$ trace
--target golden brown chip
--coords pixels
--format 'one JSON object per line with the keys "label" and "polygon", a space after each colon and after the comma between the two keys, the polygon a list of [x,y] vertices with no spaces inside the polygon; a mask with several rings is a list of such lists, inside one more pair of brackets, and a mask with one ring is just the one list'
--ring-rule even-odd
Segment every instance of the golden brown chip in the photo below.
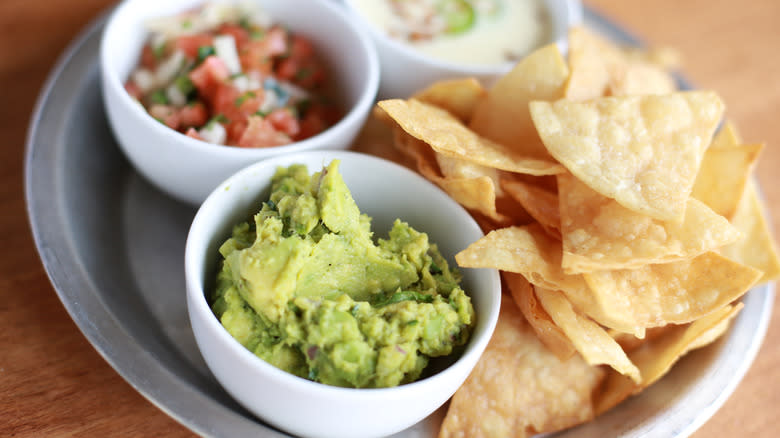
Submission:
{"label": "golden brown chip", "polygon": [[568,68],[556,45],[552,44],[535,51],[516,64],[510,72],[500,78],[489,90],[487,96],[477,104],[469,126],[472,130],[481,136],[508,147],[526,157],[549,161],[553,161],[542,143],[534,127],[528,109],[528,103],[533,100],[556,100],[563,97],[562,89],[568,77]]}
{"label": "golden brown chip", "polygon": [[688,200],[683,222],[661,221],[628,209],[593,190],[570,174],[558,175],[558,184],[560,195],[561,232],[563,244],[562,264],[564,271],[571,274],[605,270],[637,268],[650,263],[662,263],[692,257],[737,241],[741,233],[725,219],[694,198]]}
{"label": "golden brown chip", "polygon": [[636,327],[658,327],[669,323],[682,324],[702,317],[739,298],[761,278],[761,271],[735,262],[716,253],[708,252],[700,256],[671,263],[648,265],[638,269],[596,272],[583,275],[597,304],[598,309],[587,309],[586,313],[605,326],[629,333]]}
{"label": "golden brown chip", "polygon": [[502,145],[481,137],[469,129],[446,111],[413,99],[407,101],[394,99],[379,102],[378,105],[408,133],[430,145],[438,153],[466,160],[485,166],[508,171],[536,175],[548,175],[560,173],[565,169],[559,164],[527,157]]}
{"label": "golden brown chip", "polygon": [[501,181],[501,185],[508,195],[520,203],[523,207],[544,229],[547,233],[556,238],[560,239],[560,226],[559,203],[557,194],[518,180],[503,178]]}
{"label": "golden brown chip", "polygon": [[613,96],[643,95],[646,94],[667,94],[677,91],[677,84],[674,78],[666,71],[656,65],[643,62],[633,61],[625,61],[613,67],[610,77],[609,86],[609,94]]}
{"label": "golden brown chip", "polygon": [[492,268],[522,274],[528,281],[537,286],[574,293],[587,297],[588,287],[581,275],[569,275],[564,273],[561,267],[561,242],[548,235],[537,222],[523,227],[513,226],[492,231],[457,254],[455,258],[459,266],[470,268]]}
{"label": "golden brown chip", "polygon": [[609,95],[617,96],[670,93],[678,89],[676,81],[668,72],[669,64],[674,63],[674,54],[666,49],[649,50],[619,47],[608,40],[582,27],[570,29],[569,36],[569,55],[570,77],[565,89],[565,97],[570,100],[581,101]]}
{"label": "golden brown chip", "polygon": [[622,374],[628,376],[638,384],[642,379],[638,368],[629,359],[618,343],[608,334],[606,330],[592,320],[576,312],[571,303],[562,292],[536,287],[535,292],[539,301],[558,327],[563,331],[586,362],[592,365],[606,364]]}
{"label": "golden brown chip", "polygon": [[610,81],[610,66],[619,55],[611,43],[582,27],[576,27],[569,30],[568,47],[568,56],[570,71],[570,76],[565,88],[564,94],[567,99],[579,101],[604,96]]}
{"label": "golden brown chip", "polygon": [[502,272],[503,276],[514,301],[541,341],[562,361],[570,358],[576,351],[570,340],[553,321],[550,316],[539,303],[532,286],[522,275],[512,273]]}
{"label": "golden brown chip", "polygon": [[721,254],[736,261],[763,271],[763,275],[759,281],[764,282],[780,279],[780,262],[777,249],[767,222],[765,209],[755,184],[752,180],[747,183],[745,192],[732,219],[732,224],[741,231],[744,237],[735,243],[721,249]]}
{"label": "golden brown chip", "polygon": [[668,71],[678,69],[681,64],[681,55],[679,51],[670,47],[652,47],[648,48],[630,47],[620,47],[625,59],[632,61],[641,61],[647,63],[656,65]]}
{"label": "golden brown chip", "polygon": [[743,145],[710,147],[705,153],[692,192],[692,196],[706,204],[715,212],[727,218],[731,218],[736,210],[754,166],[763,147],[762,143],[752,145]]}
{"label": "golden brown chip", "polygon": [[721,129],[716,133],[710,146],[710,148],[716,148],[741,145],[742,141],[741,138],[735,125],[731,121],[727,121]]}
{"label": "golden brown chip", "polygon": [[453,397],[439,433],[440,438],[468,437],[473,438],[502,438],[506,437],[523,438],[539,433],[555,432],[593,419],[592,395],[603,379],[604,368],[588,366],[577,354],[566,361],[561,361],[541,343],[510,298],[505,296],[502,302],[501,313],[491,341],[469,377]]}
{"label": "golden brown chip", "polygon": [[545,145],[553,156],[571,172],[586,184],[603,195],[614,199],[627,208],[663,220],[681,220],[705,150],[711,139],[723,111],[723,103],[714,92],[681,92],[663,96],[606,97],[584,102],[558,101],[553,103],[537,101],[530,103],[531,114]]}
{"label": "golden brown chip", "polygon": [[597,397],[596,410],[598,415],[610,409],[628,397],[639,392],[652,384],[665,375],[680,358],[692,350],[703,347],[713,342],[726,331],[730,323],[743,307],[742,302],[734,305],[727,305],[689,324],[670,326],[666,328],[664,334],[646,342],[628,354],[630,358],[639,369],[643,377],[642,383],[638,385],[626,377],[615,372],[609,373]]}
{"label": "golden brown chip", "polygon": [[474,78],[464,78],[462,79],[453,79],[436,82],[425,89],[414,94],[412,98],[441,108],[449,112],[463,123],[468,123],[471,119],[476,105],[481,99],[485,97],[486,92],[478,80]]}

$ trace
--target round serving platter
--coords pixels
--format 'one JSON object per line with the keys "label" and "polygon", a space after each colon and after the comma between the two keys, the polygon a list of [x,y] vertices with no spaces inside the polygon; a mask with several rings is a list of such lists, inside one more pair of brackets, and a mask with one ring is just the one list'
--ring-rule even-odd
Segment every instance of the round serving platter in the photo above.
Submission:
{"label": "round serving platter", "polygon": [[[201,357],[192,334],[186,310],[183,257],[186,235],[196,207],[177,202],[158,191],[137,174],[121,153],[108,126],[100,93],[98,52],[101,33],[106,20],[106,14],[86,29],[61,57],[42,90],[29,130],[26,153],[25,182],[28,213],[37,249],[47,273],[61,301],[86,338],[123,378],[156,406],[199,435],[219,437],[247,436],[280,437],[288,436],[257,420],[220,387]],[[555,436],[598,437],[608,436],[670,438],[687,436],[712,416],[734,390],[752,362],[765,336],[775,292],[770,284],[752,289],[743,299],[745,306],[727,334],[715,344],[685,356],[662,381],[590,423]],[[622,43],[639,44],[635,39],[595,12],[585,9],[585,24]],[[398,433],[398,437],[435,437],[444,411],[440,411],[408,430]]]}

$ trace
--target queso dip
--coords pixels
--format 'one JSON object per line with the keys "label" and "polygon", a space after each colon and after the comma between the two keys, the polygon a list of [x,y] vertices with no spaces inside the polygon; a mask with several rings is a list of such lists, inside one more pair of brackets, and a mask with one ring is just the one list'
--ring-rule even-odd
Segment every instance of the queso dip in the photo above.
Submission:
{"label": "queso dip", "polygon": [[499,64],[518,60],[535,48],[550,40],[551,27],[548,12],[542,0],[351,0],[354,5],[367,20],[393,38],[406,43],[423,53],[438,59],[457,63],[482,65]]}

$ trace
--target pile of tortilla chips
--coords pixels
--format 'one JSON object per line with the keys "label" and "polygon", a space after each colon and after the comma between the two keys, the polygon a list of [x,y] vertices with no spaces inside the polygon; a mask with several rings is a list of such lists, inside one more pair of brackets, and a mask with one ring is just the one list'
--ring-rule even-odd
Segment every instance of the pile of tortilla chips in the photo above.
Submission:
{"label": "pile of tortilla chips", "polygon": [[591,419],[661,378],[682,355],[718,339],[741,308],[739,298],[757,283],[779,278],[780,263],[751,174],[763,145],[743,143],[730,123],[718,131],[725,105],[714,91],[679,91],[662,53],[622,49],[582,29],[572,30],[567,61],[553,44],[535,51],[487,89],[474,79],[456,79],[436,83],[407,100],[380,101],[376,116],[392,125],[394,145],[417,171],[435,183],[473,213],[488,234],[455,256],[460,267],[500,269],[506,294],[496,332],[476,369],[452,400],[439,436],[518,437],[564,429]]}

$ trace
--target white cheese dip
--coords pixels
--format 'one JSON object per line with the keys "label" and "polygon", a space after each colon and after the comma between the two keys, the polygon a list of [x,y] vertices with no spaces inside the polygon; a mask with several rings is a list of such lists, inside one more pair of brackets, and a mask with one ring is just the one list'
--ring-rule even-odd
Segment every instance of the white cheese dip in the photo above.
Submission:
{"label": "white cheese dip", "polygon": [[[549,14],[542,0],[352,0],[353,4],[369,22],[393,38],[408,44],[428,56],[450,62],[475,65],[494,65],[518,60],[536,48],[550,41],[551,27]],[[460,14],[452,15],[455,8]]]}

